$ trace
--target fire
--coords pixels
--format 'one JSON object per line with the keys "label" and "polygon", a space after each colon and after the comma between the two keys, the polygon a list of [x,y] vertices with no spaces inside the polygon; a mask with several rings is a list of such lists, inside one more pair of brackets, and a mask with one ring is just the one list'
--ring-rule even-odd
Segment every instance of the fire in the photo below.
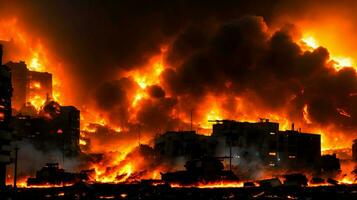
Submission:
{"label": "fire", "polygon": [[[333,67],[337,70],[339,70],[344,67],[354,67],[354,61],[351,57],[347,57],[339,55],[333,55],[333,54],[329,56],[331,56],[331,60],[333,64]],[[310,35],[307,35],[302,38],[301,39],[300,44],[301,42],[303,49],[305,46],[305,50],[313,50],[319,47],[320,46],[318,42],[314,37]]]}
{"label": "fire", "polygon": [[40,62],[39,58],[39,54],[40,53],[36,52],[32,55],[34,56],[32,57],[28,66],[30,70],[37,71],[43,71],[43,66]]}
{"label": "fire", "polygon": [[216,120],[222,120],[223,118],[221,116],[219,109],[216,109],[214,108],[212,109],[207,113],[205,119],[206,117],[206,123],[205,123],[203,124],[202,125],[203,128],[205,128],[209,129],[211,124],[207,124],[207,121],[208,122]]}
{"label": "fire", "polygon": [[96,165],[97,168],[95,168],[96,172],[96,175],[95,180],[100,182],[111,183],[117,183],[126,182],[131,175],[134,170],[134,169],[133,165],[129,163],[130,164],[127,164],[118,170],[114,170],[114,171],[108,173],[105,169],[101,168],[98,168],[101,166]]}
{"label": "fire", "polygon": [[169,185],[174,188],[177,187],[181,188],[182,187],[188,187],[188,188],[192,187],[203,188],[240,188],[244,186],[244,182],[236,181],[222,181],[218,182],[214,182],[204,183],[201,182],[196,184],[190,185],[171,184]]}
{"label": "fire", "polygon": [[[10,19],[6,19],[0,20],[0,40],[8,42],[9,48],[15,47],[16,51],[6,52],[9,53],[5,55],[5,62],[12,60],[13,61],[17,61],[24,60],[27,65],[28,69],[32,71],[43,72],[47,72],[52,73],[53,77],[53,94],[49,95],[53,97],[53,99],[62,104],[63,99],[65,94],[67,97],[69,93],[61,86],[63,82],[67,81],[66,77],[63,73],[61,63],[54,59],[50,51],[46,48],[46,44],[39,38],[34,37],[27,32],[23,30],[17,18],[12,18]],[[27,101],[29,102],[37,109],[41,108],[46,99],[46,96],[41,96],[38,94],[28,97]],[[31,83],[29,87],[33,89],[40,90],[42,85],[39,83]]]}
{"label": "fire", "polygon": [[143,91],[138,91],[135,96],[133,101],[132,102],[132,106],[135,107],[139,101],[146,97],[148,95]]}
{"label": "fire", "polygon": [[85,140],[81,139],[79,141],[80,146],[81,145],[87,145],[87,142]]}
{"label": "fire", "polygon": [[125,182],[130,176],[132,174],[133,168],[131,164],[128,164],[126,165],[120,170],[119,175],[125,175],[119,179],[118,182]]}
{"label": "fire", "polygon": [[319,47],[319,46],[316,40],[311,36],[306,36],[301,39],[302,43],[308,47],[310,49],[315,49]]}
{"label": "fire", "polygon": [[312,122],[309,116],[308,107],[308,106],[306,103],[303,108],[303,115],[304,119],[307,124],[312,124]]}
{"label": "fire", "polygon": [[[216,120],[231,119],[235,119],[243,121],[255,121],[261,117],[269,118],[281,124],[281,129],[288,129],[291,123],[287,117],[289,114],[287,110],[279,110],[272,112],[253,104],[248,97],[243,96],[238,96],[233,99],[237,106],[231,110],[224,107],[228,98],[225,96],[220,96],[213,94],[209,94],[198,108],[190,108],[195,115],[192,118],[193,126],[205,129],[210,129],[212,124],[208,121]],[[6,32],[0,32],[0,40],[12,40],[25,48],[22,53],[13,57],[24,58],[30,70],[45,72],[46,71],[53,73],[54,79],[54,84],[53,99],[60,102],[66,96],[66,92],[61,86],[66,79],[56,67],[61,65],[56,65],[49,52],[45,47],[41,40],[34,40],[26,33],[21,28],[18,24],[16,18],[8,21],[0,21],[1,30],[6,30]],[[136,115],[143,101],[149,98],[148,89],[150,86],[157,85],[165,89],[161,79],[162,72],[167,68],[165,61],[167,49],[165,46],[159,55],[154,56],[148,60],[146,65],[120,74],[118,78],[126,77],[134,81],[137,85],[129,95],[130,105],[128,109],[130,114],[130,123],[135,123]],[[99,163],[92,163],[90,167],[94,168],[95,172],[95,181],[104,182],[128,182],[133,175],[141,170],[140,165],[140,158],[137,160],[125,160],[126,156],[137,147],[137,141],[125,141],[125,145],[117,145],[119,149],[106,149],[105,155],[112,154],[108,159]],[[81,134],[80,145],[84,146],[88,145],[87,138],[89,134],[97,134],[98,126],[107,127],[116,134],[123,134],[129,128],[111,123],[110,118],[102,114],[94,109],[83,106],[81,109]],[[305,104],[302,109],[303,118],[299,123],[304,127],[305,126],[317,133],[322,134],[323,149],[346,146],[346,140],[342,140],[339,133],[335,133],[336,139],[327,139],[324,133],[333,129],[329,127],[314,127],[314,124],[309,113],[309,105]],[[345,57],[337,55],[331,55],[331,60],[335,69],[339,70],[344,67],[354,66],[354,60],[349,57]],[[307,50],[314,50],[320,46],[318,38],[312,35],[305,35],[300,42],[301,46]],[[219,182],[217,183],[200,183],[197,187],[203,188],[226,187],[242,187],[244,182]],[[38,111],[44,104],[47,98],[37,95],[29,96],[29,101]],[[173,112],[177,118],[186,124],[189,124],[191,120],[187,112],[175,108]],[[157,169],[148,174],[149,178],[156,179],[160,177],[160,169]],[[340,108],[336,112],[345,117],[352,117],[346,110]],[[30,87],[37,90],[41,90],[41,84],[37,82],[32,82]],[[350,175],[342,178],[341,182],[352,183]],[[206,131],[200,129],[199,133],[206,134],[210,134],[210,130]],[[226,86],[230,88],[232,83],[227,82]],[[152,138],[146,138],[146,143]],[[178,185],[171,185],[175,187]]]}
{"label": "fire", "polygon": [[26,186],[28,188],[49,188],[60,187],[71,186],[74,184],[57,184],[59,185],[53,184],[43,184],[45,185],[40,185]]}
{"label": "fire", "polygon": [[128,77],[131,78],[136,82],[139,87],[135,92],[135,95],[133,95],[132,100],[131,106],[135,108],[140,101],[148,97],[147,91],[146,90],[148,86],[155,85],[160,85],[161,81],[160,80],[160,76],[164,69],[165,69],[164,58],[165,54],[167,50],[166,48],[162,48],[160,54],[151,58],[146,66],[137,70],[130,71],[120,76],[124,77]]}
{"label": "fire", "polygon": [[30,89],[41,89],[41,84],[38,82],[33,81],[33,82],[30,83]]}
{"label": "fire", "polygon": [[45,104],[46,100],[45,98],[38,95],[33,95],[35,96],[30,97],[28,101],[37,109],[35,110],[40,110],[41,107]]}
{"label": "fire", "polygon": [[156,84],[160,84],[160,78],[159,78],[164,69],[164,56],[166,51],[164,48],[159,56],[155,56],[149,60],[149,64],[145,67],[142,69],[140,69],[128,72],[125,76],[129,77],[133,77],[134,81],[139,85],[141,89],[145,89],[147,86]]}
{"label": "fire", "polygon": [[341,69],[343,67],[350,67],[354,66],[354,62],[352,58],[347,57],[343,57],[337,56],[332,58],[334,59],[332,60],[336,61],[336,62],[335,66],[337,70]]}

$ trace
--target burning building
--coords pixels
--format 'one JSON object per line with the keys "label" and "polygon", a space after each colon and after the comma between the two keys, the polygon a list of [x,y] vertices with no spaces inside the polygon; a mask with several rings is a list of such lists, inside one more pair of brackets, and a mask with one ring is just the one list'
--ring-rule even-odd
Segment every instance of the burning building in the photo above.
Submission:
{"label": "burning building", "polygon": [[57,122],[59,128],[58,132],[62,132],[64,143],[64,147],[65,154],[70,155],[77,155],[80,151],[79,143],[80,137],[80,112],[76,107],[72,106],[61,106],[60,109],[60,113],[58,117]]}
{"label": "burning building", "polygon": [[80,114],[78,109],[73,106],[63,106],[52,100],[52,73],[33,71],[29,69],[24,61],[16,62],[9,61],[6,65],[11,69],[12,75],[11,81],[13,85],[13,107],[17,112],[12,121],[11,125],[14,131],[14,135],[19,139],[26,138],[31,141],[37,149],[44,151],[55,149],[61,150],[66,155],[73,156],[79,154]]}
{"label": "burning building", "polygon": [[11,77],[11,73],[10,69],[6,66],[2,66],[2,46],[0,46],[0,191],[5,187],[6,175],[6,165],[10,163],[10,158],[11,146],[10,148],[11,133],[9,128],[9,124],[11,119],[11,102],[12,92]]}
{"label": "burning building", "polygon": [[75,156],[79,154],[80,150],[79,145],[80,129],[80,111],[73,106],[61,106],[55,102],[51,101],[46,103],[40,115],[32,116],[24,115],[20,114],[15,116],[12,121],[12,125],[14,132],[18,139],[25,139],[30,140],[33,145],[38,149],[45,152],[56,149],[64,152],[64,155],[71,156]]}
{"label": "burning building", "polygon": [[253,162],[260,162],[264,167],[279,169],[312,169],[316,167],[321,157],[320,135],[300,132],[293,129],[280,132],[278,123],[270,122],[266,119],[264,119],[256,123],[234,121],[232,120],[217,120],[213,127],[213,131],[211,136],[206,136],[200,135],[193,131],[167,132],[156,139],[155,148],[161,156],[168,158],[177,158],[181,157],[189,159],[194,158],[199,158],[205,156],[228,156],[233,164],[238,165],[244,165]]}
{"label": "burning building", "polygon": [[212,137],[198,134],[194,131],[169,131],[155,139],[155,148],[160,156],[164,158],[176,158],[180,157],[188,159],[199,158],[203,156],[211,156],[215,155],[215,149],[217,148],[218,142]]}
{"label": "burning building", "polygon": [[10,67],[13,75],[12,78],[12,82],[14,90],[13,108],[19,110],[25,106],[28,102],[32,105],[38,108],[44,104],[47,98],[52,98],[52,74],[46,72],[42,72],[32,71],[28,69],[26,63],[23,61],[17,62],[13,62],[11,61],[5,65]]}
{"label": "burning building", "polygon": [[290,169],[313,168],[315,161],[319,160],[321,155],[321,142],[320,135],[300,132],[295,130],[293,125],[291,130],[281,131],[280,132],[278,123],[271,122],[267,119],[261,119],[261,121],[256,123],[242,122],[226,120],[218,121],[213,126],[213,131],[212,136],[217,137],[225,137],[226,145],[231,148],[236,147],[237,151],[237,158],[248,160],[260,160],[264,165],[273,167]]}

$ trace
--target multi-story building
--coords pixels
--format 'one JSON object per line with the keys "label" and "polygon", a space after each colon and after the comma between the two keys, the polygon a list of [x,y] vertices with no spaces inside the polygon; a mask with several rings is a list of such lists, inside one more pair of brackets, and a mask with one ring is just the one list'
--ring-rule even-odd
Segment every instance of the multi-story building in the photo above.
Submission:
{"label": "multi-story building", "polygon": [[56,120],[58,121],[58,127],[62,127],[62,131],[64,142],[64,150],[67,155],[76,155],[79,153],[80,149],[79,145],[80,135],[80,112],[76,107],[72,106],[61,106],[60,109],[60,114]]}
{"label": "multi-story building", "polygon": [[198,135],[195,131],[169,131],[159,137],[155,141],[155,148],[158,154],[163,158],[176,158],[180,157],[188,159],[197,158],[210,155],[211,156],[215,154],[215,150],[217,147],[218,143],[216,140],[212,140],[212,137],[202,135]]}
{"label": "multi-story building", "polygon": [[[229,149],[227,148],[233,149],[231,154],[236,158],[238,163],[260,162],[273,167],[278,165],[277,153],[278,147],[279,123],[270,122],[263,118],[260,122],[254,123],[244,122],[240,122],[232,120],[219,120],[213,125],[213,129],[212,136],[218,138],[224,138],[225,144],[222,148]],[[223,152],[229,152],[227,150]]]}
{"label": "multi-story building", "polygon": [[11,99],[12,95],[11,74],[11,70],[7,67],[2,65],[2,47],[0,44],[0,190],[5,188],[6,180],[6,165],[10,163],[10,155],[11,149],[10,145],[11,137],[11,133],[9,128],[9,124],[11,119]]}
{"label": "multi-story building", "polygon": [[18,62],[14,62],[10,61],[5,65],[9,66],[12,72],[12,84],[14,89],[13,94],[13,106],[16,110],[20,110],[28,102],[35,104],[40,104],[45,102],[42,102],[48,98],[52,98],[52,74],[46,72],[42,72],[32,71],[28,69],[26,63],[23,61]]}
{"label": "multi-story building", "polygon": [[279,123],[270,122],[266,119],[263,119],[259,122],[255,123],[245,122],[241,122],[230,120],[222,120],[214,121],[212,135],[208,136],[199,135],[192,131],[180,132],[167,132],[156,139],[155,148],[159,155],[174,159],[180,156],[188,158],[206,156],[229,157],[232,164],[243,167],[250,163],[258,163],[266,167],[275,168],[294,169],[313,168],[317,166],[321,156],[320,135],[300,132],[295,130],[279,131]]}
{"label": "multi-story building", "polygon": [[44,109],[46,113],[41,113],[44,115],[31,116],[21,115],[21,114],[14,116],[12,123],[13,130],[18,139],[22,139],[26,138],[28,140],[39,150],[43,151],[60,150],[67,156],[76,156],[80,151],[79,143],[80,131],[80,111],[72,106],[61,106],[54,102],[48,102]]}

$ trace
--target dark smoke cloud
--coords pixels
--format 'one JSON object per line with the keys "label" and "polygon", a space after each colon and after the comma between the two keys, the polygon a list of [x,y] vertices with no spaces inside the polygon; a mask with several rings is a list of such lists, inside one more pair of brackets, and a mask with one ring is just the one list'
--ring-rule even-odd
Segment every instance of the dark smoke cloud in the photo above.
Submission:
{"label": "dark smoke cloud", "polygon": [[[57,1],[34,0],[36,1],[0,1],[4,12],[9,16],[18,18],[20,23],[36,37],[42,38],[53,52],[57,56],[65,61],[66,73],[77,80],[79,88],[85,91],[91,90],[105,80],[119,78],[115,75],[118,70],[128,69],[139,66],[146,62],[148,58],[160,52],[161,45],[170,41],[182,30],[192,26],[201,29],[203,33],[210,32],[211,27],[224,21],[236,18],[248,13],[252,13],[269,17],[277,1],[265,1],[253,3],[234,1],[226,1],[225,3],[201,1],[166,1],[162,0],[154,1],[149,0],[137,1]],[[79,91],[76,97],[80,100],[87,98]],[[191,35],[192,40],[196,41],[194,45],[199,46],[200,41],[195,40],[196,35]]]}
{"label": "dark smoke cloud", "polygon": [[[202,97],[213,91],[219,96],[227,94],[235,96],[242,96],[248,91],[254,94],[265,107],[272,111],[289,106],[292,112],[291,119],[303,120],[302,111],[306,103],[313,122],[323,126],[332,124],[345,130],[349,130],[357,128],[353,122],[356,117],[355,110],[357,103],[353,94],[357,88],[357,79],[355,70],[347,67],[337,72],[329,61],[329,53],[327,49],[321,47],[311,51],[304,51],[292,40],[293,36],[289,29],[278,30],[270,35],[267,26],[262,17],[248,16],[233,22],[225,24],[219,28],[215,34],[199,49],[192,49],[192,54],[182,61],[182,64],[174,69],[167,69],[163,76],[167,83],[167,88],[175,94],[187,95],[193,98]],[[176,48],[172,48],[168,55],[175,55]],[[176,42],[185,43],[179,36]],[[228,81],[232,84],[228,89],[225,83]],[[350,117],[341,114],[341,110],[345,111]],[[171,62],[170,56],[167,61]],[[177,54],[181,55],[180,50]]]}
{"label": "dark smoke cloud", "polygon": [[95,89],[94,94],[94,99],[96,106],[101,112],[106,114],[106,115],[113,123],[126,126],[129,118],[129,109],[130,103],[128,99],[128,95],[132,95],[133,91],[139,86],[135,82],[130,79],[126,78],[122,78],[118,80],[107,81],[101,84]]}
{"label": "dark smoke cloud", "polygon": [[176,128],[177,124],[178,121],[173,118],[170,114],[172,109],[173,109],[177,102],[177,99],[171,98],[164,98],[160,99],[153,99],[143,100],[141,103],[141,108],[138,113],[137,115],[137,119],[140,124],[144,126],[144,128],[149,129],[147,130],[158,132],[164,130],[168,130]]}
{"label": "dark smoke cloud", "polygon": [[157,85],[152,85],[154,86],[150,86],[148,89],[150,96],[156,98],[161,98],[165,97],[165,92],[161,87]]}
{"label": "dark smoke cloud", "polygon": [[[177,119],[170,114],[172,109],[178,108],[188,112],[195,107],[209,94],[236,96],[251,94],[260,105],[270,110],[288,107],[291,112],[291,118],[302,119],[302,109],[306,103],[313,121],[322,125],[331,123],[349,129],[356,128],[353,122],[357,114],[356,94],[356,74],[351,68],[335,72],[328,63],[329,53],[327,49],[319,48],[311,52],[304,52],[294,41],[291,27],[277,28],[275,23],[286,17],[291,20],[314,17],[318,10],[329,8],[344,9],[356,6],[352,1],[325,1],[322,6],[320,1],[303,2],[299,1],[223,1],[166,1],[162,0],[150,1],[42,1],[38,0],[22,2],[12,1],[0,1],[0,11],[7,16],[17,16],[20,22],[35,35],[42,36],[53,53],[66,62],[64,72],[78,81],[78,86],[73,86],[74,99],[79,106],[89,98],[94,98],[98,108],[119,124],[127,123],[129,116],[127,95],[137,86],[129,80],[120,79],[119,72],[139,67],[145,63],[150,57],[159,53],[162,44],[170,44],[166,60],[172,68],[166,69],[162,77],[165,81],[163,88],[156,86],[149,87],[148,92],[153,99],[143,101],[137,117],[138,123],[151,129],[165,123],[171,127]],[[337,108],[350,114],[351,118],[344,116],[337,112]],[[231,104],[227,109],[235,107]],[[173,94],[170,99],[167,94]],[[348,14],[352,9],[347,9]]]}
{"label": "dark smoke cloud", "polygon": [[[15,16],[30,32],[48,42],[52,51],[69,64],[65,71],[74,76],[85,89],[91,89],[106,80],[116,78],[114,72],[120,69],[127,69],[138,66],[146,62],[149,57],[160,52],[160,44],[169,42],[182,31],[188,29],[194,29],[187,34],[181,34],[178,38],[184,40],[188,39],[189,43],[173,46],[178,50],[175,55],[171,55],[173,59],[179,59],[192,49],[201,47],[209,34],[223,23],[237,19],[248,14],[263,16],[268,23],[272,23],[275,19],[286,13],[292,13],[291,15],[304,17],[304,14],[309,6],[316,5],[319,1],[313,1],[309,3],[298,1],[256,1],[252,2],[228,0],[223,2],[213,1],[188,1],[176,0],[168,2],[163,0],[121,1],[48,1],[44,0],[20,1],[0,1],[0,11],[6,16]],[[343,1],[342,5],[351,6],[353,1]],[[324,1],[325,5],[337,5],[332,1]],[[84,96],[80,94],[78,97]]]}

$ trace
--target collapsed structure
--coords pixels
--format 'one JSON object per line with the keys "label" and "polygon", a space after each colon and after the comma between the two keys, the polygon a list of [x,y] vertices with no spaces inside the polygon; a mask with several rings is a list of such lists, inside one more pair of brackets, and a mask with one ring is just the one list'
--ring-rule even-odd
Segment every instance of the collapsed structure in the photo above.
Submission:
{"label": "collapsed structure", "polygon": [[[38,149],[42,151],[57,149],[63,152],[68,156],[76,156],[80,151],[79,145],[80,129],[80,111],[73,106],[61,106],[52,99],[52,74],[47,72],[41,72],[30,70],[24,61],[15,62],[11,61],[6,63],[6,70],[11,74],[8,80],[13,89],[12,102],[9,106],[9,110],[14,109],[13,117],[8,119],[7,124],[13,133],[14,138],[17,140],[28,139]],[[5,47],[7,51],[5,55],[6,60],[12,59],[8,51],[16,52],[14,48],[13,41],[0,41]]]}
{"label": "collapsed structure", "polygon": [[230,159],[230,164],[241,166],[248,165],[259,162],[259,165],[272,168],[297,169],[312,169],[318,166],[321,155],[321,140],[320,135],[302,132],[295,130],[293,125],[291,130],[279,131],[279,123],[270,122],[266,119],[262,119],[261,121],[256,123],[242,122],[230,120],[220,120],[214,121],[212,134],[209,136],[198,135],[195,131],[173,132],[167,132],[156,139],[155,144],[155,149],[161,157],[174,159],[179,158],[191,159],[206,156],[228,156]]}
{"label": "collapsed structure", "polygon": [[43,168],[36,172],[36,177],[34,178],[28,178],[27,183],[29,185],[43,185],[50,184],[55,185],[68,184],[72,184],[75,182],[88,180],[88,176],[85,172],[77,173],[73,173],[65,172],[65,170],[60,168],[58,163],[46,163],[46,164]]}

